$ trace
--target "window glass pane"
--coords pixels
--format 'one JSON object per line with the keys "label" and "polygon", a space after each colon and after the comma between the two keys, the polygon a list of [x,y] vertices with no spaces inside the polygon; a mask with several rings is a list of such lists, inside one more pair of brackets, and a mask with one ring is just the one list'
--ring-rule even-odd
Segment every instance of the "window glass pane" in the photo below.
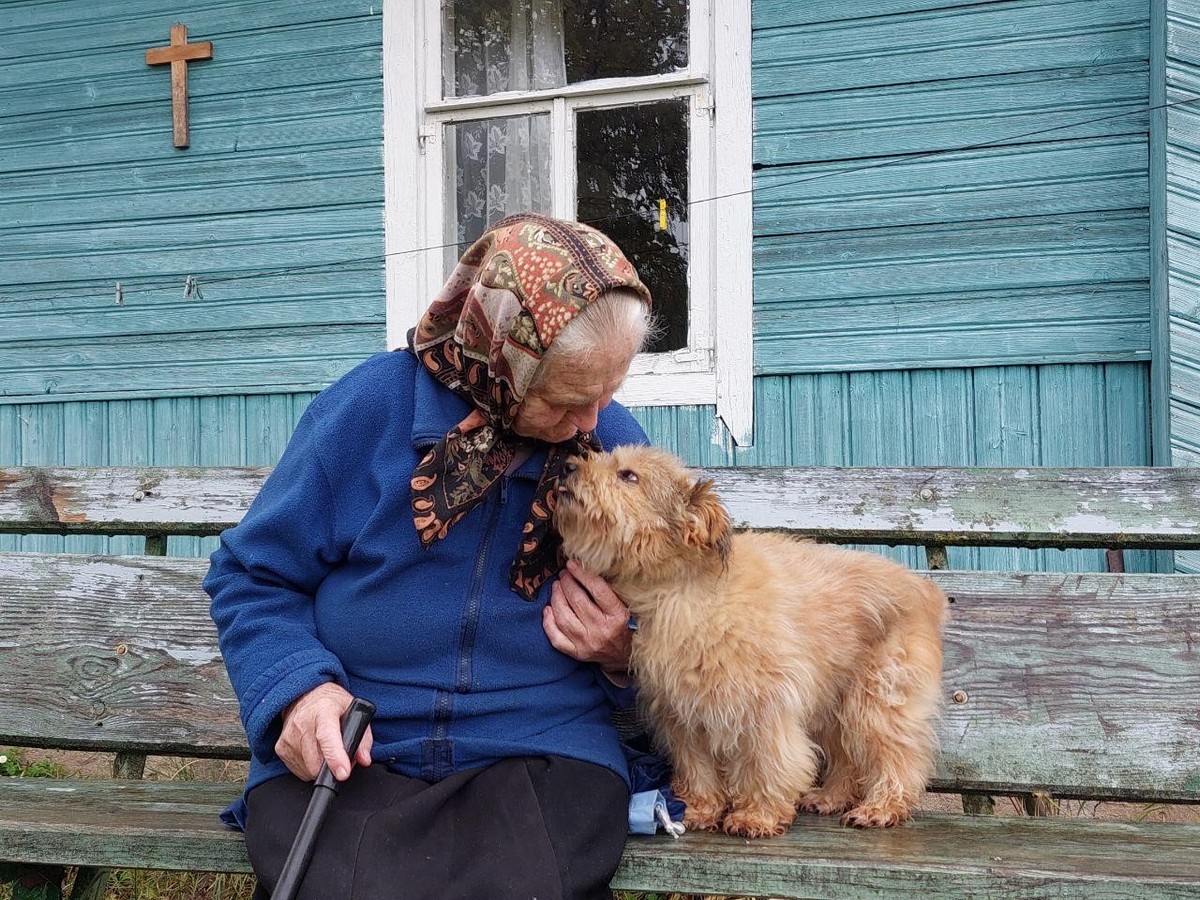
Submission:
{"label": "window glass pane", "polygon": [[445,243],[452,245],[446,249],[448,271],[467,246],[484,233],[489,224],[515,212],[529,211],[552,214],[550,119],[548,113],[534,115],[492,118],[445,125],[444,134],[446,183],[444,187],[446,232]]}
{"label": "window glass pane", "polygon": [[[665,330],[651,350],[656,353],[687,346],[688,326],[688,163],[687,100],[670,100],[617,108],[581,111],[577,115],[577,217],[610,235],[626,253],[655,298],[655,313]],[[666,230],[660,229],[662,201],[665,205]]]}
{"label": "window glass pane", "polygon": [[504,91],[562,87],[566,82],[563,52],[563,18],[560,0],[446,0],[443,6],[443,92],[445,96],[486,95]]}
{"label": "window glass pane", "polygon": [[605,78],[664,74],[686,68],[688,64],[688,1],[684,0],[566,0],[563,5],[567,83]]}
{"label": "window glass pane", "polygon": [[688,0],[445,0],[443,7],[443,92],[446,97],[484,95],[505,91],[543,89],[599,78],[662,74],[687,67]]}

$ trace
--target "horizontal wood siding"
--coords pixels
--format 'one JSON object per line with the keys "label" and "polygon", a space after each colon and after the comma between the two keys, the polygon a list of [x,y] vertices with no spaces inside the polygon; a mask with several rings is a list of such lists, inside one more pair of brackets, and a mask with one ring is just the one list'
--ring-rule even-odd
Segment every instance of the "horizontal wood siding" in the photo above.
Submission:
{"label": "horizontal wood siding", "polygon": [[[6,2],[0,21],[0,353],[0,403],[307,391],[319,389],[384,344],[381,7],[358,0],[298,0],[257,4],[216,0],[180,7],[153,0],[99,0],[87,3]],[[190,42],[213,41],[214,59],[189,64],[190,149],[172,148],[170,70],[145,64],[145,49],[165,45],[175,21],[188,25]],[[184,298],[185,277],[196,277],[203,297]],[[117,281],[123,285],[123,304],[115,302]],[[68,420],[76,407],[66,406],[57,414]]]}
{"label": "horizontal wood siding", "polygon": [[[866,372],[760,377],[755,379],[755,444],[748,448],[734,447],[708,407],[651,408],[634,411],[653,441],[677,451],[692,465],[810,465],[865,466],[943,465],[980,466],[1137,466],[1150,464],[1148,367],[1144,364],[985,367],[972,369]],[[951,568],[1087,571],[1104,569],[1103,553],[1095,551],[950,548]],[[1169,563],[1148,552],[1128,551],[1125,563],[1130,570],[1150,571]],[[887,552],[913,565],[925,566],[924,551],[901,547]]]}
{"label": "horizontal wood siding", "polygon": [[[235,465],[273,466],[278,460],[313,393],[141,400],[87,401],[50,404],[0,405],[0,465],[138,466]],[[142,553],[145,545],[141,539],[76,536],[0,536],[0,550],[94,553]],[[170,554],[183,556],[206,555],[216,548],[216,538],[171,537],[169,544]]]}
{"label": "horizontal wood siding", "polygon": [[[756,428],[753,448],[735,448],[710,407],[645,408],[633,411],[654,441],[678,453],[691,465],[825,465],[1124,466],[1149,464],[1148,371],[1144,363],[875,372],[758,377],[755,381]],[[312,394],[298,394],[0,406],[0,465],[274,465]],[[1052,570],[1094,570],[1103,568],[1102,554],[1095,551],[1040,551],[951,548],[951,565],[962,568],[1042,568]],[[141,546],[132,539],[43,536],[0,536],[0,549],[57,552],[138,552]],[[206,555],[215,545],[213,540],[181,537],[170,539],[172,555]],[[1129,569],[1153,569],[1151,553],[1127,553]],[[893,553],[915,565],[925,565],[922,552],[900,548]]]}
{"label": "horizontal wood siding", "polygon": [[[1171,458],[1174,465],[1200,465],[1200,108],[1187,100],[1200,97],[1200,12],[1194,3],[1177,0],[1167,0],[1166,69],[1166,102],[1173,105],[1166,110],[1166,219],[1169,297],[1168,303],[1170,355],[1170,416]],[[1200,552],[1177,553],[1178,565],[1182,571],[1200,572]]]}
{"label": "horizontal wood siding", "polygon": [[761,374],[1146,360],[1150,355],[1148,178],[1149,4],[1144,0],[1008,0],[970,3],[944,0],[754,0],[753,61],[755,117],[755,368]]}

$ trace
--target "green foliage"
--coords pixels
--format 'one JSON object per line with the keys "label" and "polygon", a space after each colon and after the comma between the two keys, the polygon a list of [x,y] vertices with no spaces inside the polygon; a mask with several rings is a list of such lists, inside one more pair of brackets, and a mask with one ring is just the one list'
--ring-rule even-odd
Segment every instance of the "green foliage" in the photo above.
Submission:
{"label": "green foliage", "polygon": [[17,749],[0,750],[0,776],[21,777],[41,777],[60,778],[65,776],[65,769],[59,764],[46,760],[28,760],[24,751]]}

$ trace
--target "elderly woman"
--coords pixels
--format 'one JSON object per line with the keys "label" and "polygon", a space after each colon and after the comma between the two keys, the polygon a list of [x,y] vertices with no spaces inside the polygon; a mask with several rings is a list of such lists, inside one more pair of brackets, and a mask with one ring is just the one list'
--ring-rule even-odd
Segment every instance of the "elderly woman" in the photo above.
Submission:
{"label": "elderly woman", "polygon": [[375,703],[378,711],[355,760],[361,768],[343,786],[323,829],[302,898],[603,898],[624,844],[629,786],[626,765],[610,715],[612,704],[627,704],[628,612],[602,579],[572,563],[563,569],[550,515],[564,459],[587,448],[646,442],[641,428],[612,398],[650,329],[649,293],[619,249],[600,232],[580,224],[523,214],[501,221],[470,248],[410,338],[409,349],[371,357],[312,401],[275,470],[241,523],[223,535],[205,584],[253,755],[246,792],[226,818],[243,829],[262,898],[275,883],[323,760],[342,781],[352,768],[340,742],[339,718],[355,694]]}

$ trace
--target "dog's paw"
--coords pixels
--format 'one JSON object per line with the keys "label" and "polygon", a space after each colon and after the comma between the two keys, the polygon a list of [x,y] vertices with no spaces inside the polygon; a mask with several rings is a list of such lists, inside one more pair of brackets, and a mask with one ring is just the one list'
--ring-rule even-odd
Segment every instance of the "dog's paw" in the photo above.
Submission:
{"label": "dog's paw", "polygon": [[721,823],[720,810],[715,811],[711,809],[701,810],[689,806],[685,809],[683,824],[686,830],[691,831],[703,830],[708,831],[720,831]]}
{"label": "dog's paw", "polygon": [[842,813],[849,809],[854,803],[854,798],[829,794],[823,790],[817,789],[803,793],[797,801],[797,807],[799,811],[824,815],[830,815]]}
{"label": "dog's paw", "polygon": [[901,806],[895,805],[863,805],[850,810],[841,818],[841,825],[860,828],[881,828],[894,826],[911,818],[909,810]]}
{"label": "dog's paw", "polygon": [[725,814],[722,824],[722,829],[727,835],[753,838],[776,837],[785,833],[793,820],[789,818],[781,819],[777,816],[765,811],[750,809],[734,809]]}
{"label": "dog's paw", "polygon": [[677,780],[672,782],[671,787],[677,798],[685,804],[684,824],[688,830],[699,830],[716,831],[720,829],[721,820],[727,805],[725,798],[696,793],[689,790]]}

